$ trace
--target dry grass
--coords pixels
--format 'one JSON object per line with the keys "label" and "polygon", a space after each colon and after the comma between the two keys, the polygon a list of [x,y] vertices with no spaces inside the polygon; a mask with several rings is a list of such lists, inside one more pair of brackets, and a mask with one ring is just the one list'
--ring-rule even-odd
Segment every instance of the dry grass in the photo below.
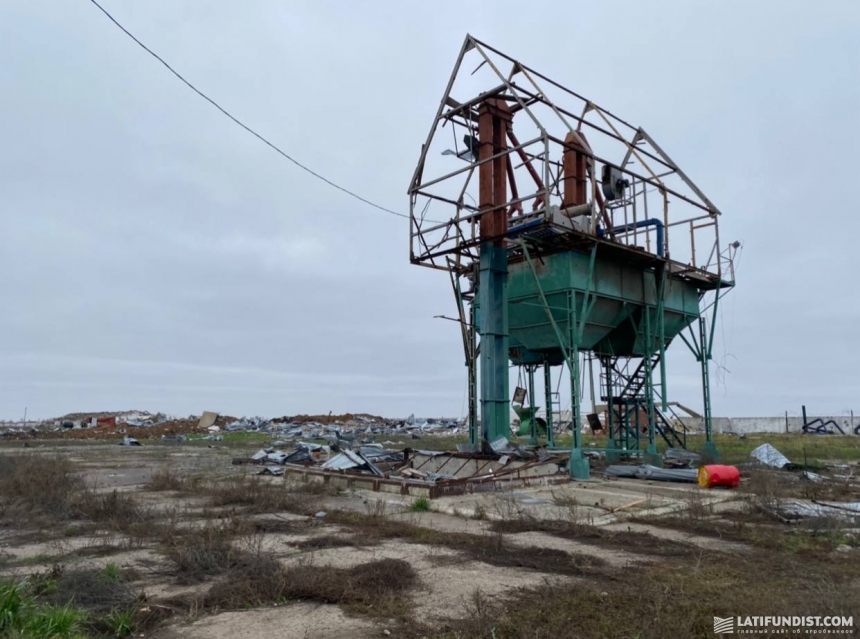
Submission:
{"label": "dry grass", "polygon": [[372,561],[349,568],[339,568],[328,566],[316,566],[310,563],[297,565],[286,570],[287,586],[283,596],[291,600],[306,600],[343,605],[347,610],[383,617],[405,617],[409,611],[408,602],[403,599],[403,594],[417,583],[417,575],[409,563],[403,560],[386,558]]}
{"label": "dry grass", "polygon": [[581,543],[640,554],[671,557],[683,555],[692,556],[699,552],[698,548],[691,544],[675,541],[669,544],[646,532],[630,531],[611,531],[586,524],[574,523],[564,520],[541,520],[524,516],[518,519],[514,519],[494,521],[491,525],[491,530],[499,533],[512,534],[527,532],[542,532]]}
{"label": "dry grass", "polygon": [[52,458],[32,454],[28,455],[4,455],[0,464],[0,512],[4,518],[22,519],[38,524],[85,520],[111,531],[137,536],[149,534],[153,520],[151,510],[140,505],[131,494],[117,491],[100,492],[85,483],[72,463],[63,458]]}
{"label": "dry grass", "polygon": [[811,566],[785,560],[774,562],[763,555],[752,559],[705,553],[694,562],[663,562],[645,567],[627,568],[622,574],[590,583],[554,583],[532,589],[519,590],[508,598],[490,600],[478,592],[460,618],[453,619],[442,626],[415,628],[412,636],[430,639],[517,639],[523,637],[535,639],[597,639],[614,638],[664,639],[668,637],[712,637],[714,616],[761,615],[763,610],[790,611],[792,615],[855,614],[860,594],[860,566],[842,570],[830,562]]}
{"label": "dry grass", "polygon": [[231,568],[207,593],[202,604],[205,609],[239,609],[267,604],[300,600],[342,605],[348,611],[389,618],[394,617],[404,619],[408,616],[409,606],[403,595],[417,582],[417,575],[409,563],[398,559],[379,559],[349,568],[341,568],[304,563],[284,568],[270,554],[262,553],[247,554],[244,560]]}
{"label": "dry grass", "polygon": [[78,497],[78,505],[79,513],[83,518],[93,521],[110,530],[121,532],[140,537],[149,535],[155,523],[154,516],[152,510],[139,504],[131,494],[118,492],[116,489],[108,493],[100,493],[90,490],[83,490]]}
{"label": "dry grass", "polygon": [[212,585],[203,602],[204,608],[215,609],[238,609],[280,602],[284,600],[289,578],[287,573],[275,558],[270,554],[262,552],[238,554],[229,569],[221,580]]}
{"label": "dry grass", "polygon": [[285,486],[280,483],[273,483],[260,478],[243,475],[239,475],[224,480],[202,484],[197,487],[195,492],[209,497],[213,506],[219,507],[228,506],[243,507],[246,512],[259,513],[283,512],[284,511],[307,515],[313,514],[319,501],[319,496],[325,494],[327,487],[321,484],[292,484]]}
{"label": "dry grass", "polygon": [[257,526],[265,526],[267,522],[249,522],[234,512],[230,516],[220,521],[205,520],[196,526],[188,526],[176,525],[162,530],[160,540],[164,553],[174,566],[174,573],[182,584],[202,581],[208,578],[221,575],[240,568],[250,562],[251,558],[262,555],[262,534]]}
{"label": "dry grass", "polygon": [[333,534],[329,534],[309,538],[292,544],[295,547],[301,550],[308,550],[312,551],[325,549],[345,547],[364,547],[376,545],[380,542],[366,535],[360,534],[353,535]]}
{"label": "dry grass", "polygon": [[166,467],[153,474],[146,486],[146,489],[152,491],[175,491],[179,492],[188,491],[193,491],[199,483],[199,479],[195,478],[190,478],[182,476],[170,467]]}
{"label": "dry grass", "polygon": [[553,574],[579,575],[604,563],[600,560],[590,556],[534,546],[513,545],[507,542],[502,534],[478,534],[438,531],[378,515],[365,515],[352,512],[330,511],[326,520],[351,528],[364,540],[377,543],[387,539],[395,539],[405,542],[446,548],[460,553],[469,559],[496,566],[531,569]]}
{"label": "dry grass", "polygon": [[828,553],[843,545],[860,547],[860,540],[845,521],[829,518],[793,518],[786,516],[786,502],[802,496],[803,491],[818,485],[801,479],[796,475],[788,472],[766,469],[756,469],[748,473],[747,479],[742,485],[740,493],[746,505],[745,511],[721,513],[718,517],[710,508],[694,499],[688,500],[688,508],[681,514],[657,517],[646,514],[635,517],[633,521],[730,541],[747,543],[755,547],[787,555],[804,555]]}
{"label": "dry grass", "polygon": [[26,513],[35,513],[54,520],[67,520],[79,517],[79,495],[85,488],[83,480],[76,474],[74,465],[64,458],[51,458],[34,454],[8,454],[0,458],[0,500],[3,514],[13,516]]}

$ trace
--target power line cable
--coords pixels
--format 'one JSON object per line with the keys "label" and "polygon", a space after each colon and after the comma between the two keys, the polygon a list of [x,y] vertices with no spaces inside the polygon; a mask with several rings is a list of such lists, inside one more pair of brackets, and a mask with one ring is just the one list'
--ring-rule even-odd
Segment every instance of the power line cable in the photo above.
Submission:
{"label": "power line cable", "polygon": [[233,115],[215,101],[200,90],[178,72],[160,56],[144,44],[121,24],[103,7],[95,0],[90,0],[111,22],[143,49],[158,61],[189,88],[217,109],[236,124],[271,148],[279,154],[303,170],[329,185],[372,207],[396,216],[409,219],[410,216],[387,208],[371,201],[346,188],[339,185],[311,169],[295,159]]}

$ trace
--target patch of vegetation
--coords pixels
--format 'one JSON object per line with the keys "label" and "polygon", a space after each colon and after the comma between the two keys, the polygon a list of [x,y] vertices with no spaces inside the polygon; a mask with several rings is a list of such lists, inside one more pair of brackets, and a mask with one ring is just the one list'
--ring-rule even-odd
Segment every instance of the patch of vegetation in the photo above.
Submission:
{"label": "patch of vegetation", "polygon": [[299,485],[291,485],[287,487],[244,475],[240,475],[221,481],[201,485],[197,492],[209,496],[213,506],[240,506],[245,508],[247,512],[271,512],[286,511],[304,514],[313,514],[315,502],[314,496],[319,494],[317,486]]}
{"label": "patch of vegetation", "polygon": [[92,521],[110,530],[125,533],[137,537],[150,536],[155,525],[152,510],[139,504],[131,494],[114,490],[107,493],[101,493],[85,488],[78,496],[78,508],[79,516]]}
{"label": "patch of vegetation", "polygon": [[591,525],[562,520],[541,520],[531,517],[523,516],[518,518],[493,521],[490,527],[493,532],[511,534],[527,532],[541,532],[587,544],[648,555],[672,557],[684,555],[693,555],[699,552],[698,548],[691,544],[673,540],[670,545],[646,532],[609,530]]}
{"label": "patch of vegetation", "polygon": [[223,574],[244,560],[244,551],[234,546],[233,542],[237,532],[229,525],[222,525],[206,522],[203,526],[192,530],[180,531],[171,540],[165,539],[165,555],[173,562],[177,576],[182,583],[198,582],[210,577]]}
{"label": "patch of vegetation", "polygon": [[536,639],[596,639],[613,638],[664,639],[668,637],[713,637],[713,616],[760,615],[760,610],[790,610],[799,615],[844,615],[852,613],[860,596],[859,567],[838,568],[830,561],[810,565],[758,555],[728,560],[724,554],[704,553],[694,563],[663,562],[644,567],[626,568],[622,575],[596,582],[561,582],[520,590],[505,598],[492,600],[477,592],[461,617],[433,627],[414,628],[415,635],[435,639],[514,639],[525,637]]}
{"label": "patch of vegetation", "polygon": [[469,559],[497,566],[526,568],[548,573],[571,575],[581,575],[587,568],[593,569],[603,565],[603,561],[588,555],[583,555],[535,546],[510,545],[501,534],[479,534],[439,531],[380,516],[341,511],[330,511],[326,521],[350,527],[365,539],[378,542],[387,539],[395,539],[406,542],[447,548],[463,554]]}
{"label": "patch of vegetation", "polygon": [[101,617],[116,610],[126,610],[135,608],[140,601],[139,595],[125,577],[121,570],[114,574],[113,570],[97,569],[75,569],[69,570],[61,566],[55,566],[50,571],[33,576],[29,581],[30,592],[42,603],[55,606],[70,605]]}
{"label": "patch of vegetation", "polygon": [[179,474],[174,470],[166,466],[153,474],[146,485],[146,489],[152,491],[182,491],[191,489],[196,482]]}
{"label": "patch of vegetation", "polygon": [[[33,454],[4,455],[0,467],[0,500],[5,517],[12,515],[33,520],[32,515],[37,515],[45,521],[56,522],[75,520],[89,520],[109,529],[134,535],[146,524],[152,521],[151,511],[137,503],[131,495],[114,490],[108,493],[101,493],[86,485],[71,462],[61,457],[52,458]],[[79,532],[80,528],[76,526],[65,529],[65,534]]]}
{"label": "patch of vegetation", "polygon": [[202,603],[205,609],[238,609],[274,603],[300,600],[342,605],[348,611],[388,618],[395,617],[406,619],[410,610],[402,594],[416,583],[418,577],[409,563],[398,559],[381,559],[358,565],[348,569],[304,563],[284,568],[271,554],[262,552],[244,556],[245,560],[235,565],[218,581],[211,586]]}
{"label": "patch of vegetation", "polygon": [[0,582],[0,637],[7,639],[80,639],[87,637],[126,637],[140,627],[134,622],[139,598],[117,582],[109,582],[100,571],[66,571],[58,567],[49,573],[37,575],[22,583]]}
{"label": "patch of vegetation", "polygon": [[333,534],[317,536],[291,544],[300,550],[318,550],[342,547],[363,547],[376,545],[378,542],[367,536],[360,534],[353,535]]}
{"label": "patch of vegetation", "polygon": [[224,443],[245,444],[271,443],[271,437],[269,433],[265,432],[243,431],[228,431],[221,433]]}
{"label": "patch of vegetation", "polygon": [[102,570],[102,574],[105,579],[110,582],[118,582],[122,577],[122,568],[116,563],[111,561],[106,563],[106,564]]}
{"label": "patch of vegetation", "polygon": [[401,595],[417,583],[417,575],[409,563],[403,560],[387,558],[372,561],[349,568],[337,568],[329,566],[299,565],[287,569],[288,586],[285,594],[288,599],[309,600],[344,605],[348,610],[386,618],[403,616],[409,612]]}
{"label": "patch of vegetation", "polygon": [[84,612],[69,605],[60,606],[54,605],[46,605],[44,606],[32,606],[28,612],[28,616],[22,628],[24,636],[36,639],[42,638],[49,639],[56,639],[75,638],[80,636],[87,616]]}
{"label": "patch of vegetation", "polygon": [[275,517],[263,519],[244,520],[244,522],[254,533],[269,533],[294,534],[303,532],[311,525],[307,521],[282,519]]}
{"label": "patch of vegetation", "polygon": [[213,584],[203,600],[203,607],[213,609],[240,609],[279,602],[285,599],[288,577],[280,563],[270,553],[259,552],[238,555],[220,580]]}
{"label": "patch of vegetation", "polygon": [[[749,434],[742,438],[726,434],[716,433],[713,438],[721,456],[721,463],[736,464],[750,461],[749,453],[755,448],[764,443],[770,443],[791,460],[796,463],[819,467],[824,460],[860,460],[860,438],[850,435],[818,436],[795,433],[789,434]],[[704,436],[690,435],[687,439],[688,449],[697,450],[704,444]]]}
{"label": "patch of vegetation", "polygon": [[0,582],[0,633],[7,633],[11,631],[23,629],[27,613],[27,608],[29,603],[22,591],[22,587],[10,582]]}
{"label": "patch of vegetation", "polygon": [[427,512],[431,511],[431,500],[426,497],[418,497],[412,503],[409,510],[412,512]]}
{"label": "patch of vegetation", "polygon": [[747,480],[741,485],[740,494],[744,499],[747,507],[745,511],[723,513],[717,518],[710,509],[698,507],[694,500],[690,502],[687,510],[680,514],[662,516],[638,515],[633,521],[710,537],[745,543],[760,548],[790,555],[805,555],[811,553],[829,553],[841,545],[854,546],[860,545],[860,540],[850,532],[850,525],[844,521],[832,518],[791,518],[785,515],[787,502],[798,498],[807,482],[788,472],[765,469],[755,469],[747,474]]}
{"label": "patch of vegetation", "polygon": [[75,472],[73,464],[66,459],[60,457],[52,458],[34,454],[9,454],[3,456],[0,465],[0,499],[3,503],[4,510],[12,510],[11,514],[35,511],[56,520],[68,520],[79,516],[79,496],[84,488],[84,482]]}
{"label": "patch of vegetation", "polygon": [[104,626],[108,629],[110,636],[121,639],[130,635],[135,631],[135,612],[132,608],[128,610],[115,610],[108,614],[104,619]]}

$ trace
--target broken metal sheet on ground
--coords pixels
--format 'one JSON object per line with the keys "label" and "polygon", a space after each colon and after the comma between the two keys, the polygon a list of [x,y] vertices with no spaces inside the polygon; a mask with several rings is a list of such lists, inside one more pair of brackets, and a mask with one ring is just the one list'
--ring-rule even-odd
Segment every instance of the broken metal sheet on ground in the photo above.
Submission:
{"label": "broken metal sheet on ground", "polygon": [[322,469],[333,470],[345,470],[361,466],[365,463],[358,455],[358,454],[346,448],[344,451],[334,456],[322,465]]}
{"label": "broken metal sheet on ground", "polygon": [[347,449],[330,459],[321,466],[323,469],[332,470],[366,469],[378,476],[384,476],[384,473],[375,466],[359,452]]}
{"label": "broken metal sheet on ground", "polygon": [[693,451],[690,451],[673,447],[666,450],[663,456],[665,460],[675,467],[680,467],[680,464],[684,464],[684,467],[688,467],[693,464],[699,464],[701,460],[701,455]]}
{"label": "broken metal sheet on ground", "polygon": [[666,469],[648,465],[635,466],[623,465],[609,465],[604,472],[604,477],[630,478],[660,481],[664,481],[684,483],[697,483],[698,479],[698,471],[695,469]]}
{"label": "broken metal sheet on ground", "polygon": [[280,451],[275,451],[267,454],[266,456],[266,460],[277,464],[283,464],[288,455]]}
{"label": "broken metal sheet on ground", "polygon": [[497,454],[502,454],[506,452],[513,452],[513,449],[509,440],[505,436],[501,436],[490,443],[490,448]]}
{"label": "broken metal sheet on ground", "polygon": [[401,451],[393,451],[374,448],[361,447],[360,454],[367,459],[375,463],[388,462],[399,462],[405,460],[405,454]]}
{"label": "broken metal sheet on ground", "polygon": [[791,465],[791,461],[769,443],[764,443],[750,452],[751,457],[768,466],[775,468],[781,469]]}
{"label": "broken metal sheet on ground", "polygon": [[304,447],[298,448],[292,453],[284,458],[283,463],[290,463],[297,464],[314,461],[310,451]]}
{"label": "broken metal sheet on ground", "polygon": [[256,473],[256,475],[263,475],[280,476],[284,475],[285,471],[284,467],[270,466],[266,466]]}
{"label": "broken metal sheet on ground", "polygon": [[203,429],[208,429],[214,426],[216,421],[218,417],[218,413],[210,411],[204,411],[201,416],[198,422],[198,428]]}

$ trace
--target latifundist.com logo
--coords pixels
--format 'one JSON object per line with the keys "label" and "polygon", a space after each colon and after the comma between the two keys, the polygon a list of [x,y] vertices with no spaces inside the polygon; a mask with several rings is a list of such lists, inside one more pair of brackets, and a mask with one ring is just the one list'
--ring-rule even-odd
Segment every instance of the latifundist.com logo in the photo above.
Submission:
{"label": "latifundist.com logo", "polygon": [[784,634],[807,635],[852,635],[854,631],[853,617],[831,616],[754,616],[721,618],[714,616],[714,634]]}
{"label": "latifundist.com logo", "polygon": [[720,634],[725,633],[734,633],[734,617],[724,618],[714,617],[714,633]]}

